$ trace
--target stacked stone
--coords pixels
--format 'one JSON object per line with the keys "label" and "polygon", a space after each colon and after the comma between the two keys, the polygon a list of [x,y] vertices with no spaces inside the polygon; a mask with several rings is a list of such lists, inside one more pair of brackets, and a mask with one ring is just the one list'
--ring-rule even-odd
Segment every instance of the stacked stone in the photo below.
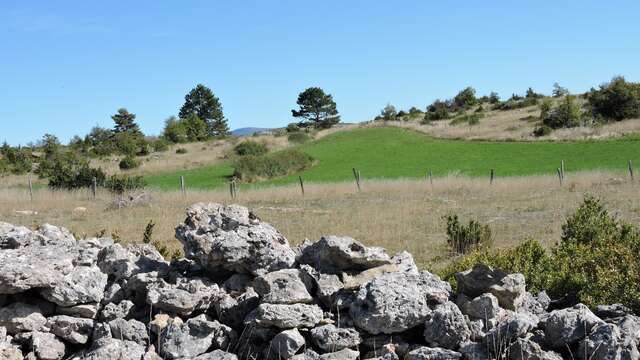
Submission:
{"label": "stacked stone", "polygon": [[368,247],[348,237],[329,236],[293,248],[275,228],[261,221],[244,207],[200,203],[188,208],[186,221],[176,229],[176,237],[183,243],[186,259],[168,262],[150,245],[121,245],[108,238],[76,239],[65,229],[45,224],[35,231],[0,222],[0,359],[133,359],[137,360],[170,359],[482,359],[639,359],[640,319],[620,305],[598,307],[594,313],[583,305],[549,311],[551,301],[543,292],[535,296],[527,292],[522,274],[509,274],[481,265],[456,275],[459,293],[453,293],[450,285],[429,272],[419,270],[407,251],[390,257],[383,248]]}

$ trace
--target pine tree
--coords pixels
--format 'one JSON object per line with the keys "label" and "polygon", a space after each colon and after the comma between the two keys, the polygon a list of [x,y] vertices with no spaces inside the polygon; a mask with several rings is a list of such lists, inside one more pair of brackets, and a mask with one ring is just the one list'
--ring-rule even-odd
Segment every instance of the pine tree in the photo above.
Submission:
{"label": "pine tree", "polygon": [[292,110],[292,116],[298,118],[303,118],[302,125],[312,124],[317,128],[329,128],[340,121],[340,117],[337,110],[336,105],[331,95],[326,93],[319,87],[310,87],[299,94],[297,101],[299,108],[298,110]]}
{"label": "pine tree", "polygon": [[189,92],[185,97],[185,102],[181,108],[179,114],[180,119],[186,119],[190,114],[194,114],[206,123],[209,136],[223,136],[229,134],[229,129],[227,123],[227,119],[225,119],[222,106],[219,100],[208,87],[199,84]]}
{"label": "pine tree", "polygon": [[129,133],[133,135],[142,135],[139,126],[135,122],[136,115],[128,112],[127,108],[120,108],[115,115],[111,116],[111,117],[115,124],[114,129],[114,133]]}

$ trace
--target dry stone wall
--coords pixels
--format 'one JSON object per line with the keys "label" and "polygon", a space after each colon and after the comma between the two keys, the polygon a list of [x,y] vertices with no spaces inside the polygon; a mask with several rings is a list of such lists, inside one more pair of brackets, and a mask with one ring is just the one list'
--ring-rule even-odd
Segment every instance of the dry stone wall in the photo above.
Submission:
{"label": "dry stone wall", "polygon": [[640,319],[621,305],[605,305],[592,310],[581,304],[557,310],[545,293],[529,294],[522,274],[510,274],[481,265],[456,275],[459,292],[433,274],[419,270],[408,252],[391,255],[381,248],[368,247],[349,237],[330,236],[293,248],[283,235],[242,206],[200,203],[189,207],[185,221],[176,228],[176,236],[183,245],[186,258],[167,262],[152,245],[122,245],[109,238],[77,239],[65,228],[44,224],[36,231],[0,222],[0,359],[94,359],[154,360],[159,359],[299,359],[639,359]]}

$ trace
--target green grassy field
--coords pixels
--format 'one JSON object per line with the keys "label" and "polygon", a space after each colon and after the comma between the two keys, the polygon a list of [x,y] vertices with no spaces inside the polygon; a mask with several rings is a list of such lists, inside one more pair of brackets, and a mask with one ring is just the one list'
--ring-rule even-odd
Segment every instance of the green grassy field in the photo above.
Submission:
{"label": "green grassy field", "polygon": [[[640,165],[640,140],[633,138],[613,140],[562,142],[496,142],[449,140],[434,139],[417,132],[393,127],[378,127],[339,132],[298,147],[318,160],[315,166],[301,173],[246,186],[280,185],[296,182],[299,174],[308,182],[333,182],[353,180],[352,167],[359,169],[363,178],[391,179],[396,178],[423,178],[429,168],[435,176],[443,176],[452,173],[457,173],[470,176],[488,176],[491,168],[495,169],[496,176],[514,176],[549,173],[554,175],[561,161],[565,161],[566,172],[602,169],[626,169],[628,160]],[[190,170],[155,174],[146,178],[150,186],[163,189],[174,189],[179,187],[179,176],[184,174],[188,188],[214,188],[224,185],[233,169],[229,163]]]}

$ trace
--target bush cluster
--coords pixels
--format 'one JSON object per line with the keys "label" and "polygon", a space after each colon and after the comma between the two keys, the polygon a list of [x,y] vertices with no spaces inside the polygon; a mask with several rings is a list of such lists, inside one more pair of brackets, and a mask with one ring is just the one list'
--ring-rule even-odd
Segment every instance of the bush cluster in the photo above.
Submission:
{"label": "bush cluster", "polygon": [[470,220],[467,226],[460,223],[457,215],[445,215],[446,224],[447,242],[450,249],[456,253],[461,254],[466,254],[472,251],[487,247],[491,244],[491,231],[488,225],[480,223],[474,220]]}
{"label": "bush cluster", "polygon": [[18,147],[11,147],[5,142],[0,149],[0,174],[6,173],[19,174],[23,174],[32,170],[32,161],[31,157],[32,155],[30,149]]}
{"label": "bush cluster", "polygon": [[237,159],[234,164],[234,176],[244,181],[252,182],[261,179],[268,179],[293,173],[309,168],[313,163],[313,159],[310,155],[295,149],[290,149],[259,156],[244,156]]}
{"label": "bush cluster", "polygon": [[105,172],[98,168],[91,168],[87,160],[78,156],[73,153],[67,153],[52,160],[46,173],[48,180],[48,186],[53,189],[62,190],[70,190],[82,188],[90,188],[93,184],[94,177],[98,186],[102,185],[106,178]]}
{"label": "bush cluster", "polygon": [[576,101],[576,97],[568,94],[557,108],[545,111],[543,110],[545,116],[542,120],[543,124],[552,129],[576,127],[580,125],[582,117],[582,111],[580,106]]}
{"label": "bush cluster", "polygon": [[146,182],[142,176],[117,175],[113,175],[108,178],[104,180],[102,184],[106,189],[114,193],[120,194],[124,193],[128,191],[132,191],[142,189],[147,186]]}
{"label": "bush cluster", "polygon": [[608,83],[601,85],[599,90],[592,89],[588,95],[588,100],[594,116],[617,121],[625,119],[636,118],[640,118],[640,83],[627,82],[623,77],[615,77]]}
{"label": "bush cluster", "polygon": [[308,133],[304,132],[293,132],[288,134],[288,141],[295,144],[300,144],[305,143],[311,140],[311,136]]}
{"label": "bush cluster", "polygon": [[474,264],[479,262],[511,272],[519,272],[524,274],[530,291],[546,290],[552,298],[565,300],[570,303],[582,302],[590,306],[601,304],[621,303],[636,311],[640,311],[640,259],[637,255],[640,250],[640,233],[636,227],[618,219],[609,213],[600,200],[587,195],[574,214],[570,215],[562,228],[561,243],[547,251],[538,241],[530,240],[514,248],[501,250],[478,250],[467,255],[445,269],[441,273],[444,278],[454,282],[454,273],[469,268]]}
{"label": "bush cluster", "polygon": [[238,144],[234,148],[234,152],[239,156],[259,156],[267,153],[268,150],[265,144],[250,140],[246,140]]}
{"label": "bush cluster", "polygon": [[139,167],[140,163],[137,159],[130,155],[129,155],[125,157],[119,162],[119,168],[122,170],[128,170],[133,169]]}

